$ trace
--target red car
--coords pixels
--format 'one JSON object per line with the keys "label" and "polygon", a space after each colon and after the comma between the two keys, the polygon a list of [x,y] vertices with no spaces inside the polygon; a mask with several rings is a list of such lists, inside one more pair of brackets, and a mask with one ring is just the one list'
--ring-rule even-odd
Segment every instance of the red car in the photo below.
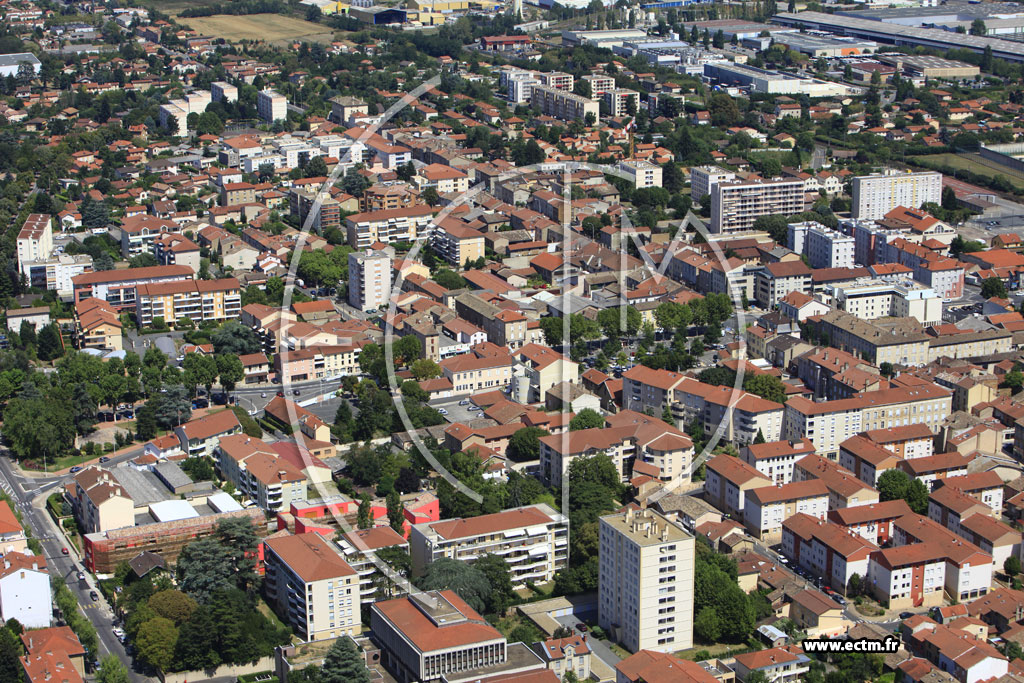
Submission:
{"label": "red car", "polygon": [[69,551],[67,547],[62,547],[61,551],[63,555],[69,555]]}

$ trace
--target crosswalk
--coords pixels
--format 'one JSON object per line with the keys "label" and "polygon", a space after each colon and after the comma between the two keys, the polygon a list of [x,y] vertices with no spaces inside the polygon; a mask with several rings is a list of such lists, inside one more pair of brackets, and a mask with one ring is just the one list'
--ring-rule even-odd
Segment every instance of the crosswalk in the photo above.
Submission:
{"label": "crosswalk", "polygon": [[8,481],[4,478],[0,478],[0,489],[1,487],[6,494],[14,496],[14,492],[11,486]]}

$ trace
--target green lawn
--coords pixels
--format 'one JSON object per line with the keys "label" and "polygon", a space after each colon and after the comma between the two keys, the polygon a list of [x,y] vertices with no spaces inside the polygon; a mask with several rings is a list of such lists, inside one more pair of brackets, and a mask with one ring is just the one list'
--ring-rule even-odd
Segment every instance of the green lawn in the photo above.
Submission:
{"label": "green lawn", "polygon": [[1011,184],[1020,189],[1024,189],[1024,179],[1014,175],[1012,171],[988,165],[977,160],[977,158],[951,153],[927,155],[908,157],[908,162],[928,168],[937,168],[943,166],[947,166],[972,172],[981,176],[992,178],[998,175],[1005,177]]}

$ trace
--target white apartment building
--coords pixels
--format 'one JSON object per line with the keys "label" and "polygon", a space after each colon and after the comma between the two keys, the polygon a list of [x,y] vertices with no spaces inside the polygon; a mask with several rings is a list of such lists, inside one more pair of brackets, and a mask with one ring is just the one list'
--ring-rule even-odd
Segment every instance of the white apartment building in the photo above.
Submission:
{"label": "white apartment building", "polygon": [[470,563],[486,554],[495,554],[504,558],[509,565],[510,577],[514,586],[522,587],[528,582],[542,583],[553,580],[556,571],[567,566],[568,556],[568,518],[544,503],[471,518],[450,519],[413,525],[408,538],[414,575],[421,576],[430,563],[442,558],[450,558]]}
{"label": "white apartment building", "polygon": [[757,488],[747,492],[745,498],[746,502],[743,512],[744,523],[750,533],[758,538],[769,540],[777,540],[781,539],[783,521],[801,512],[817,519],[825,519],[828,512],[829,491],[825,483],[817,478],[787,484]]}
{"label": "white apartment building", "polygon": [[610,117],[620,117],[629,115],[630,108],[635,113],[639,108],[639,92],[628,89],[615,89],[603,93],[602,98],[608,108]]}
{"label": "white apartment building", "polygon": [[432,207],[421,205],[415,206],[366,212],[352,215],[345,218],[345,224],[348,242],[355,249],[364,250],[377,241],[386,243],[401,242],[413,242],[427,234],[433,217]]}
{"label": "white apartment building", "polygon": [[5,621],[15,618],[24,628],[41,628],[50,626],[53,613],[50,580],[45,557],[26,552],[14,551],[0,557],[0,617]]}
{"label": "white apartment building", "polygon": [[710,233],[733,233],[751,230],[756,219],[761,216],[780,214],[789,215],[802,212],[804,208],[804,184],[802,180],[761,180],[757,181],[733,181],[716,183],[711,190],[712,201]]}
{"label": "white apartment building", "polygon": [[863,320],[871,320],[884,317],[914,317],[926,326],[942,322],[942,299],[933,289],[910,279],[892,281],[873,278],[861,278],[851,283],[827,286],[826,291],[831,297],[832,305],[836,308],[847,312]]}
{"label": "white apartment building", "polygon": [[60,254],[56,257],[37,261],[26,261],[21,263],[21,270],[25,275],[30,285],[37,288],[57,291],[59,296],[67,296],[73,292],[72,278],[93,271],[93,258],[87,254],[70,255],[66,254]]}
{"label": "white apartment building", "polygon": [[740,452],[740,457],[744,462],[753,467],[776,485],[788,484],[794,480],[794,468],[797,461],[806,456],[814,453],[814,445],[809,439],[801,439],[797,441],[784,440],[746,445]]}
{"label": "white apartment building", "polygon": [[499,86],[504,92],[509,102],[513,104],[525,104],[529,102],[532,95],[532,90],[535,85],[540,85],[541,83],[537,76],[536,72],[520,69],[510,68],[502,71],[500,75]]}
{"label": "white apartment building", "polygon": [[600,108],[598,102],[591,100],[568,91],[553,87],[541,85],[536,85],[532,87],[531,103],[539,108],[543,114],[566,121],[579,120],[584,120],[588,114],[593,114],[596,122],[600,116]]}
{"label": "white apartment building", "polygon": [[862,431],[863,417],[863,401],[858,398],[853,398],[822,402],[816,402],[801,396],[794,396],[785,403],[783,438],[796,441],[805,437],[813,442],[817,453],[832,460],[837,460],[841,443]]}
{"label": "white apartment building", "polygon": [[265,589],[268,599],[284,622],[292,626],[303,641],[311,641],[358,635],[361,631],[361,599],[359,575],[346,563],[330,543],[316,532],[265,539]]}
{"label": "white apartment building", "polygon": [[212,102],[235,102],[238,98],[238,91],[237,87],[226,82],[221,81],[211,83],[210,90]]}
{"label": "white apartment building", "polygon": [[571,92],[574,87],[574,75],[563,72],[537,72],[536,77],[543,86],[549,87]]}
{"label": "white apartment building", "polygon": [[385,253],[368,249],[364,252],[354,252],[349,254],[348,259],[349,278],[348,297],[349,304],[363,312],[386,307],[390,299],[391,285],[391,258]]}
{"label": "white apartment building", "polygon": [[[356,529],[338,536],[335,541],[341,551],[344,560],[359,576],[360,593],[362,601],[369,602],[390,597],[381,579],[383,575],[375,562],[375,552],[386,548],[397,547],[408,552],[409,546],[405,538],[396,532],[389,526],[379,526],[366,529]],[[400,587],[396,586],[392,593],[404,592]]]}
{"label": "white apartment building", "polygon": [[882,219],[886,213],[899,206],[918,208],[925,202],[941,203],[942,174],[934,171],[905,173],[890,170],[883,173],[854,177],[852,183],[852,201],[851,214],[853,219],[868,220]]}
{"label": "white apartment building", "polygon": [[627,175],[635,188],[662,187],[662,179],[663,173],[661,167],[648,161],[642,160],[619,161],[617,168]]}
{"label": "white apartment building", "polygon": [[718,183],[735,181],[736,177],[735,173],[726,170],[716,166],[698,166],[691,169],[690,179],[691,187],[691,198],[694,204],[699,203],[700,199],[704,196],[711,193],[713,187]]}
{"label": "white apartment building", "polygon": [[287,118],[287,100],[284,96],[273,90],[261,90],[257,95],[257,111],[259,119],[267,123],[272,123],[279,120],[283,120]]}
{"label": "white apartment building", "polygon": [[187,120],[191,113],[200,114],[204,112],[212,100],[211,91],[198,90],[190,93],[179,99],[170,100],[167,104],[161,105],[159,109],[159,124],[164,127],[168,126],[170,121],[174,120],[176,126],[175,130],[177,135],[185,135],[189,131]]}
{"label": "white apartment building", "polygon": [[680,527],[652,509],[637,511],[628,508],[625,512],[605,516],[599,519],[599,625],[630,651],[648,650],[671,652],[692,647],[693,601],[695,562],[695,539]]}
{"label": "white apartment building", "polygon": [[811,268],[854,268],[854,252],[855,242],[853,237],[830,229],[825,226],[819,224],[813,226],[807,231],[804,248],[800,253],[807,254]]}
{"label": "white apartment building", "polygon": [[26,219],[18,234],[16,243],[17,247],[18,263],[22,265],[28,261],[47,260],[53,251],[53,236],[51,224],[51,216],[47,214],[30,214]]}

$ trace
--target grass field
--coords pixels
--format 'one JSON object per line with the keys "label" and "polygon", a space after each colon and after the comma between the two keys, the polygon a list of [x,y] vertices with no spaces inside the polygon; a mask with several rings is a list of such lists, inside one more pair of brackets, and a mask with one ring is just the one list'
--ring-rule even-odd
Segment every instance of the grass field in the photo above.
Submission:
{"label": "grass field", "polygon": [[256,14],[252,15],[216,15],[204,17],[178,18],[179,22],[188,26],[203,35],[223,38],[229,41],[247,40],[263,40],[274,44],[286,43],[296,40],[327,43],[333,41],[333,33],[325,26],[303,20],[276,14]]}
{"label": "grass field", "polygon": [[947,154],[928,155],[913,157],[908,157],[908,162],[927,167],[949,166],[957,169],[961,169],[992,178],[1000,174],[1016,187],[1024,189],[1024,179],[1015,175],[1011,169],[1004,169],[995,165],[991,166],[973,155]]}

